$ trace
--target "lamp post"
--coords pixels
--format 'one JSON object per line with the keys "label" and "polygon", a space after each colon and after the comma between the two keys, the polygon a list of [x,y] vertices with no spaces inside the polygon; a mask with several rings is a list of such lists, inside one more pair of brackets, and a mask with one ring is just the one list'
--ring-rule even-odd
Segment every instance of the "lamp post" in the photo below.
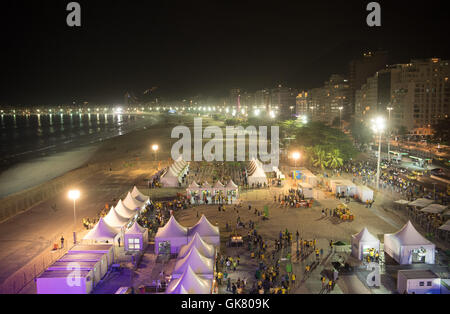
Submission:
{"label": "lamp post", "polygon": [[340,113],[340,129],[342,129],[342,122],[341,124],[342,118],[342,113],[343,107],[342,106],[338,108]]}
{"label": "lamp post", "polygon": [[155,144],[153,145],[152,146],[152,150],[154,151],[155,157],[155,161],[157,161],[157,152],[159,148],[160,147],[156,144]]}
{"label": "lamp post", "polygon": [[73,234],[74,244],[76,244],[76,232],[75,230],[76,226],[76,220],[77,222],[76,215],[76,201],[80,196],[80,191],[78,190],[70,190],[68,194],[69,199],[73,200],[74,218],[74,229]]}
{"label": "lamp post", "polygon": [[390,162],[390,141],[391,125],[390,121],[391,119],[391,112],[393,109],[393,107],[387,107],[388,113],[389,113],[388,126],[388,131],[387,129],[388,133],[388,162]]}
{"label": "lamp post", "polygon": [[300,157],[300,153],[299,152],[295,152],[292,154],[292,158],[294,159],[294,167],[296,167],[297,161]]}
{"label": "lamp post", "polygon": [[378,117],[378,118],[372,120],[372,127],[373,131],[377,134],[378,132],[379,140],[378,154],[377,169],[377,173],[376,184],[378,190],[379,188],[380,171],[381,153],[381,135],[383,131],[385,128],[385,122],[383,118],[382,117]]}

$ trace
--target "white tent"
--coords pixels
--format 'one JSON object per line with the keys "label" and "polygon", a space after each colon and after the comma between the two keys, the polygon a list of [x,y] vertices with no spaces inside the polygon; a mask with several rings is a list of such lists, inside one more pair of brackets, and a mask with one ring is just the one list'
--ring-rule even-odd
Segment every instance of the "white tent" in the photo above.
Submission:
{"label": "white tent", "polygon": [[137,214],[137,210],[133,210],[127,207],[123,204],[122,200],[119,199],[119,200],[116,206],[115,207],[116,212],[121,216],[125,217],[126,218],[130,218],[136,215]]}
{"label": "white tent", "polygon": [[124,237],[124,241],[125,251],[144,251],[148,244],[148,229],[142,227],[135,221],[133,225],[125,232]]}
{"label": "white tent", "polygon": [[195,273],[203,278],[213,279],[214,267],[214,261],[202,255],[198,251],[196,247],[192,247],[186,256],[178,260],[175,265],[174,269],[172,273],[172,278],[178,278],[182,276],[189,266]]}
{"label": "white tent", "polygon": [[305,199],[313,199],[314,197],[314,191],[312,185],[305,183],[299,182],[298,185],[298,189],[300,189],[302,193],[303,194]]}
{"label": "white tent", "polygon": [[141,202],[145,203],[149,202],[149,197],[145,195],[138,190],[136,186],[134,186],[132,192],[131,191],[131,196],[135,199]]}
{"label": "white tent", "polygon": [[178,278],[171,281],[168,286],[166,290],[166,294],[187,294],[185,293],[194,294],[211,294],[212,286],[212,281],[210,280],[200,278],[199,276],[195,274],[191,267],[187,267],[186,271],[184,272],[182,276]]}
{"label": "white tent", "polygon": [[134,210],[139,210],[143,207],[145,203],[137,200],[134,198],[132,196],[130,192],[129,191],[125,199],[123,200],[123,204],[128,208]]}
{"label": "white tent", "polygon": [[409,203],[408,206],[415,207],[413,208],[419,209],[424,208],[434,203],[434,201],[429,199],[423,198],[419,198]]}
{"label": "white tent", "polygon": [[352,255],[359,260],[363,260],[364,253],[368,253],[369,249],[373,248],[378,251],[380,250],[380,240],[369,232],[367,228],[364,228],[362,231],[356,234],[352,235],[351,243],[352,245],[351,250],[352,248]]}
{"label": "white tent", "polygon": [[220,181],[219,179],[214,185],[213,187],[214,193],[215,195],[216,191],[222,191],[226,188],[225,187]]}
{"label": "white tent", "polygon": [[177,187],[179,183],[183,182],[182,181],[182,177],[187,173],[188,169],[188,163],[187,163],[183,160],[181,156],[167,169],[167,171],[162,175],[161,179],[161,183],[162,183],[164,187]]}
{"label": "white tent", "polygon": [[92,240],[102,242],[114,243],[114,240],[120,231],[120,228],[115,228],[111,226],[108,225],[103,219],[104,218],[100,218],[97,224],[84,236],[83,240]]}
{"label": "white tent", "polygon": [[239,188],[230,178],[230,180],[225,187],[226,192],[228,196],[230,196],[235,199],[237,199],[239,196]]}
{"label": "white tent", "polygon": [[364,203],[366,203],[366,201],[372,201],[373,199],[373,190],[365,186],[359,185],[361,186],[357,186],[356,191],[357,189],[357,195],[360,201]]}
{"label": "white tent", "polygon": [[250,160],[250,165],[248,171],[248,183],[250,186],[259,184],[264,185],[265,182],[267,185],[267,177],[263,169],[261,164],[258,160],[254,159]]}
{"label": "white tent", "polygon": [[215,255],[215,251],[214,246],[207,244],[201,237],[198,233],[196,233],[190,242],[186,245],[182,246],[180,250],[178,255],[178,259],[180,259],[186,256],[190,251],[192,247],[194,247],[198,250],[200,254],[208,258],[214,258]]}
{"label": "white tent", "polygon": [[332,192],[336,194],[337,193],[341,194],[343,191],[345,195],[352,196],[356,194],[357,194],[357,188],[355,184],[348,180],[330,180],[330,185]]}
{"label": "white tent", "polygon": [[218,227],[211,224],[203,214],[199,221],[192,227],[188,228],[188,234],[189,240],[192,240],[196,234],[200,235],[203,240],[207,243],[216,246],[220,246],[220,233]]}
{"label": "white tent", "polygon": [[285,179],[285,175],[279,170],[279,168],[274,166],[273,169],[274,173],[275,171],[276,177],[277,179],[281,179],[281,180]]}
{"label": "white tent", "polygon": [[103,218],[106,223],[110,226],[117,228],[119,228],[126,225],[129,221],[131,219],[122,216],[118,214],[114,207],[115,206],[112,206],[107,215]]}
{"label": "white tent", "polygon": [[448,206],[441,205],[437,204],[432,204],[420,210],[422,211],[422,212],[434,214],[440,214],[446,211],[448,207]]}
{"label": "white tent", "polygon": [[421,235],[414,227],[409,220],[398,232],[391,234],[384,234],[384,251],[400,264],[411,264],[414,262],[423,262],[427,264],[435,264],[435,245]]}
{"label": "white tent", "polygon": [[159,255],[160,249],[160,245],[164,243],[170,245],[170,254],[178,253],[181,247],[189,242],[187,234],[187,229],[179,224],[173,216],[171,217],[164,227],[159,228],[155,237],[155,253]]}

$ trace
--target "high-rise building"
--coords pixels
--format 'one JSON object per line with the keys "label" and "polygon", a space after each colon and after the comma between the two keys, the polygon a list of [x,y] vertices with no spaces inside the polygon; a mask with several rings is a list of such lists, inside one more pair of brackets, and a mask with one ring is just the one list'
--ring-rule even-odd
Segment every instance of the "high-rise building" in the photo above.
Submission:
{"label": "high-rise building", "polygon": [[278,109],[280,116],[286,118],[291,117],[295,114],[296,102],[296,97],[298,93],[295,89],[281,86],[283,85],[278,85],[278,87],[271,90],[270,106],[273,108]]}
{"label": "high-rise building", "polygon": [[255,92],[254,96],[255,102],[255,106],[259,108],[260,109],[265,109],[268,113],[270,109],[270,107],[269,109],[270,101],[270,91],[267,89],[263,89]]}

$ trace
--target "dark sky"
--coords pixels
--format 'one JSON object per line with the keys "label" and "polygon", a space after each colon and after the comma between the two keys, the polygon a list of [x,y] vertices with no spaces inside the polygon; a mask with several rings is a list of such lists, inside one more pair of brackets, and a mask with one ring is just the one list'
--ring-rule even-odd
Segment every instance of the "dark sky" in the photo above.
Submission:
{"label": "dark sky", "polygon": [[66,6],[69,0],[2,0],[0,13],[1,51],[1,75],[0,104],[28,104],[65,103],[73,101],[122,102],[125,91],[133,91],[136,95],[153,86],[158,86],[160,96],[175,97],[198,94],[225,95],[230,88],[237,87],[253,90],[280,83],[301,89],[319,86],[333,73],[346,74],[349,61],[366,48],[389,50],[393,62],[408,62],[411,57],[449,57],[448,39],[450,19],[445,4],[448,0],[407,1],[403,0],[378,1],[382,8],[382,27],[372,29],[366,25],[366,6],[370,1],[360,0],[310,1],[234,1],[154,0],[140,1],[130,0],[102,1],[98,0],[78,1],[82,8],[82,28],[71,28],[66,25]]}

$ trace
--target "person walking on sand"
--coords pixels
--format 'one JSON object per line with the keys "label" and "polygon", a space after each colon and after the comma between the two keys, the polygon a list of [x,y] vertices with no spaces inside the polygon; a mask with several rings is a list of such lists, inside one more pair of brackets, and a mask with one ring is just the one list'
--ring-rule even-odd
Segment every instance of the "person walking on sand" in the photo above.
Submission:
{"label": "person walking on sand", "polygon": [[61,244],[61,249],[65,248],[64,247],[64,238],[62,235],[60,240]]}

